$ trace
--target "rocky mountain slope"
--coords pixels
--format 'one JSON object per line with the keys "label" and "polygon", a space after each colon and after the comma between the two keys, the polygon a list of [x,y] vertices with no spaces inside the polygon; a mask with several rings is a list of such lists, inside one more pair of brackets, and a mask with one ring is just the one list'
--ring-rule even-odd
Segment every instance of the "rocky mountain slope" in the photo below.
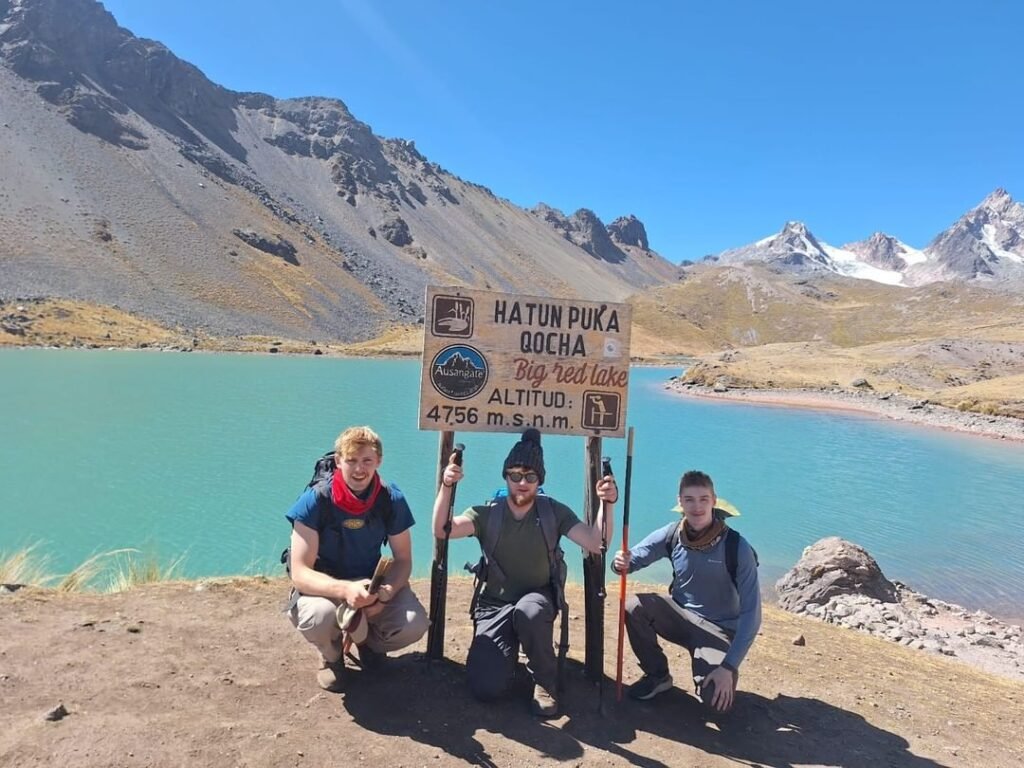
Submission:
{"label": "rocky mountain slope", "polygon": [[361,340],[421,319],[426,284],[461,284],[521,293],[572,295],[620,300],[638,289],[675,280],[680,269],[649,249],[642,223],[627,217],[608,227],[584,208],[570,219],[552,209],[554,221],[518,207],[430,162],[410,140],[379,138],[337,99],[313,98],[281,100],[259,93],[236,93],[213,83],[158,42],[135,37],[93,0],[0,0],[0,160],[4,181],[0,194],[0,297],[63,297],[116,306],[168,324],[220,335],[278,334],[297,339]]}
{"label": "rocky mountain slope", "polygon": [[917,286],[940,281],[966,280],[1018,290],[1024,287],[1024,204],[1014,201],[1004,189],[997,189],[945,231],[936,236],[926,248],[918,250],[885,233],[877,232],[867,239],[837,248],[816,238],[802,222],[788,222],[781,232],[748,245],[707,257],[707,261],[720,264],[733,264],[755,261],[766,262],[794,272],[829,272],[888,284]]}

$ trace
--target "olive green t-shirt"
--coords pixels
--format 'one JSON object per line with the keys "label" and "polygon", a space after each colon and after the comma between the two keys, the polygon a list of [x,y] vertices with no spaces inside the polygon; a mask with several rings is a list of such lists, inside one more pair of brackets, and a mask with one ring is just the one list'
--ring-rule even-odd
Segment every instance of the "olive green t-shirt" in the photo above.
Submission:
{"label": "olive green t-shirt", "polygon": [[[506,509],[494,555],[506,577],[500,585],[488,581],[483,592],[486,597],[504,602],[516,602],[529,592],[550,586],[550,570],[547,549],[535,501],[534,507],[521,520],[516,521],[505,503],[471,507],[462,514],[474,522],[474,535],[482,542],[489,515]],[[551,498],[551,504],[555,515],[559,536],[565,536],[580,520],[570,508]]]}

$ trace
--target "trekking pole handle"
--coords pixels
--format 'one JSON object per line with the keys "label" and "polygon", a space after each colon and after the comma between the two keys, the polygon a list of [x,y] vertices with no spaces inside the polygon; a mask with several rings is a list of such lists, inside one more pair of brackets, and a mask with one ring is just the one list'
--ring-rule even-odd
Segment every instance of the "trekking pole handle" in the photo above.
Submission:
{"label": "trekking pole handle", "polygon": [[[451,499],[447,516],[444,527],[446,546],[449,537],[452,525],[452,517],[454,509],[454,490],[456,483],[453,482]],[[456,465],[461,467],[463,463],[463,454],[466,446],[462,443],[456,443],[450,461]]]}
{"label": "trekking pole handle", "polygon": [[[607,595],[606,588],[604,582],[604,572],[606,565],[607,541],[606,542],[607,524],[607,509],[602,512],[601,549],[601,568],[602,574],[601,583],[598,589],[598,597],[603,600]],[[614,478],[610,457],[604,456],[602,459],[602,478],[610,476]]]}
{"label": "trekking pole handle", "polygon": [[[612,468],[610,457],[604,456],[602,459],[602,479],[605,477],[611,476],[614,483],[614,474]],[[607,543],[605,540],[606,525],[607,525],[605,517],[602,515],[602,555],[606,549]]]}

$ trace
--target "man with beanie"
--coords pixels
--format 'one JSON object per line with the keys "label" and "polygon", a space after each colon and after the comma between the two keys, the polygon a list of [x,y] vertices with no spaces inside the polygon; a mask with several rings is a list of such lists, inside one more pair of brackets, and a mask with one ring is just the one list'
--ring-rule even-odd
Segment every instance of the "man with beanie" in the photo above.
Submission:
{"label": "man with beanie", "polygon": [[703,703],[719,712],[727,712],[733,704],[740,665],[756,636],[762,619],[756,555],[745,539],[723,522],[727,513],[715,507],[717,500],[711,478],[701,471],[688,471],[680,479],[679,500],[684,517],[651,533],[628,551],[617,551],[610,566],[615,573],[632,573],[666,557],[672,562],[673,576],[668,593],[644,593],[631,596],[626,605],[626,627],[630,643],[645,675],[628,689],[633,699],[648,700],[674,687],[666,656],[657,642],[659,636],[690,651],[692,680]]}
{"label": "man with beanie", "polygon": [[[539,717],[556,717],[559,713],[557,698],[557,665],[553,642],[554,619],[559,608],[549,554],[558,543],[545,541],[545,528],[556,530],[559,540],[564,535],[590,553],[601,553],[602,537],[612,537],[612,511],[618,495],[613,477],[603,477],[596,485],[597,495],[603,502],[593,525],[584,524],[568,506],[537,492],[546,477],[540,434],[531,427],[510,450],[501,470],[508,494],[486,505],[473,506],[451,520],[450,539],[476,535],[486,556],[486,539],[494,540],[493,559],[487,566],[487,581],[473,608],[474,636],[467,659],[467,678],[471,693],[480,700],[493,700],[506,690],[517,660],[517,647],[521,646],[534,682],[532,710]],[[443,539],[453,485],[464,479],[463,468],[453,461],[445,468],[433,512],[433,535]],[[544,516],[553,515],[553,520],[544,525]]]}

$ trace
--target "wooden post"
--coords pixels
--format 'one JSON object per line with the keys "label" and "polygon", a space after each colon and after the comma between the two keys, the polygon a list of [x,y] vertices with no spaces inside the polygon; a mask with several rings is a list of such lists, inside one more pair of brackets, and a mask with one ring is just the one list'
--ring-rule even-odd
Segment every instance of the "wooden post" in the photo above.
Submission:
{"label": "wooden post", "polygon": [[[600,554],[588,554],[584,555],[583,562],[585,602],[585,660],[584,669],[587,678],[592,681],[599,681],[603,674],[604,660],[603,645],[604,606],[602,597],[605,577],[601,565]],[[594,524],[601,502],[596,493],[595,487],[601,475],[602,441],[601,437],[587,437],[585,449],[585,477],[584,500],[585,521],[589,524]]]}
{"label": "wooden post", "polygon": [[[431,571],[430,604],[428,611],[430,622],[427,639],[427,658],[432,659],[443,659],[446,612],[446,600],[448,565],[448,548],[446,539],[435,537],[433,561]],[[439,433],[438,454],[438,466],[435,493],[439,490],[444,470],[447,465],[453,451],[454,431],[443,431]]]}

